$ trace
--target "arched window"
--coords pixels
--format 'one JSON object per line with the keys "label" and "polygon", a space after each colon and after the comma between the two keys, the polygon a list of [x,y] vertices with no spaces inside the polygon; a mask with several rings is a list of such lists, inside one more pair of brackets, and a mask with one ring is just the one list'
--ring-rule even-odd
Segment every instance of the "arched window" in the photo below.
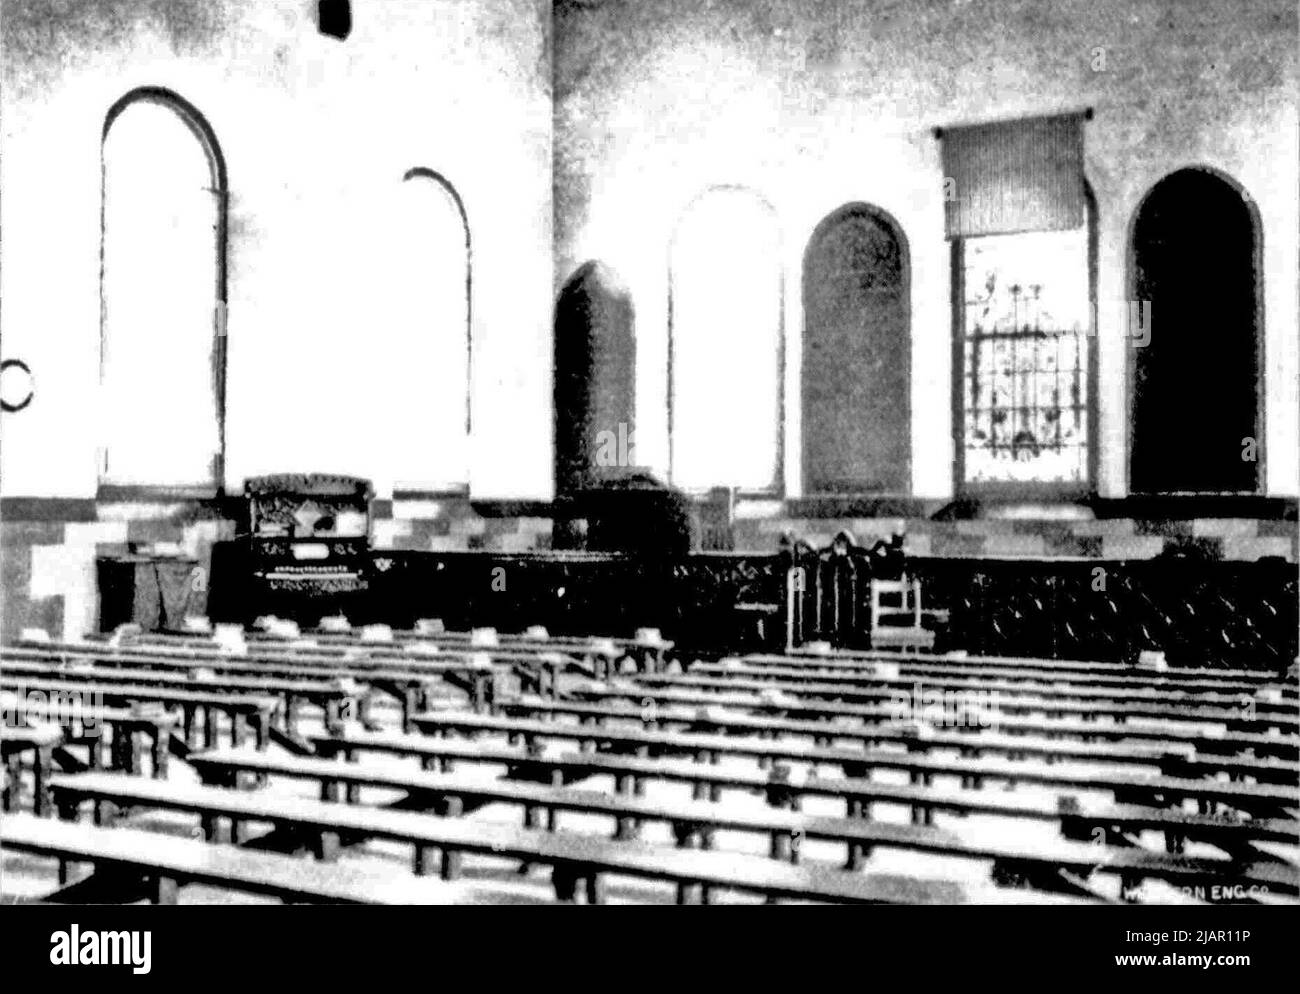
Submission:
{"label": "arched window", "polygon": [[677,224],[670,251],[670,442],[672,482],[691,492],[726,485],[748,491],[769,491],[780,488],[782,448],[783,285],[778,222],[771,206],[754,192],[738,187],[713,188],[694,201]]}
{"label": "arched window", "polygon": [[803,280],[804,322],[802,387],[804,488],[807,493],[904,492],[910,491],[910,293],[907,250],[900,228],[886,213],[866,204],[850,204],[834,212],[817,227],[805,252]]}
{"label": "arched window", "polygon": [[169,91],[146,89],[128,94],[108,112],[102,138],[103,192],[101,298],[101,384],[104,403],[101,485],[209,491],[223,483],[225,240],[226,174],[216,139],[196,109]]}
{"label": "arched window", "polygon": [[1190,168],[1165,176],[1145,197],[1136,214],[1132,234],[1132,296],[1145,320],[1131,323],[1132,369],[1132,431],[1130,482],[1133,492],[1253,492],[1259,487],[1262,439],[1260,417],[1259,229],[1251,206],[1238,188],[1209,170]]}
{"label": "arched window", "polygon": [[1089,493],[1094,489],[1096,458],[1095,254],[1096,250],[1095,203],[1087,192],[1084,225],[1073,229],[961,238],[953,241],[955,298],[957,321],[956,356],[957,492],[1052,496]]}
{"label": "arched window", "polygon": [[388,228],[388,319],[367,336],[373,348],[385,358],[385,395],[376,411],[378,436],[385,440],[373,452],[377,488],[420,491],[464,488],[469,481],[470,382],[470,235],[466,214],[457,192],[445,178],[430,170],[419,168],[408,171],[398,190]]}

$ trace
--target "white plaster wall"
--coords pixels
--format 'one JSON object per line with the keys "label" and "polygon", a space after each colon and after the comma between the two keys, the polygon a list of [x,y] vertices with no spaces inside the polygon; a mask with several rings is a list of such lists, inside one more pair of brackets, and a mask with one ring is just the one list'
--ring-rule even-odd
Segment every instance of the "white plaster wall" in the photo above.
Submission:
{"label": "white plaster wall", "polygon": [[318,470],[374,475],[384,447],[439,444],[439,427],[371,423],[398,358],[366,346],[377,311],[373,268],[383,199],[413,165],[435,169],[455,184],[467,208],[473,239],[474,429],[470,483],[478,496],[549,496],[550,486],[551,114],[549,96],[549,4],[540,0],[357,0],[350,39],[343,43],[318,34],[311,0],[248,3],[138,0],[70,5],[47,0],[6,0],[3,15],[3,91],[0,95],[0,205],[4,225],[0,261],[4,354],[26,360],[36,376],[36,400],[19,416],[6,415],[0,476],[6,496],[91,496],[97,485],[100,207],[100,136],[106,111],[122,94],[144,85],[171,88],[199,109],[216,133],[229,168],[227,486],[237,489],[246,476],[265,472]]}
{"label": "white plaster wall", "polygon": [[666,471],[667,238],[683,206],[710,183],[750,184],[776,205],[786,236],[786,478],[789,492],[800,493],[801,255],[817,222],[845,202],[863,200],[891,212],[908,238],[912,264],[912,391],[913,493],[926,498],[952,494],[950,256],[943,234],[943,181],[936,127],[1094,107],[1096,117],[1086,125],[1086,170],[1097,199],[1099,228],[1100,494],[1126,494],[1128,405],[1124,333],[1129,225],[1141,198],[1160,177],[1185,165],[1209,165],[1235,178],[1254,198],[1263,221],[1266,358],[1266,490],[1275,496],[1300,493],[1300,325],[1296,322],[1300,171],[1296,143],[1296,7],[1287,0],[961,0],[954,2],[722,2],[613,0],[557,21],[557,281],[589,258],[610,264],[629,285],[637,310],[639,460]]}

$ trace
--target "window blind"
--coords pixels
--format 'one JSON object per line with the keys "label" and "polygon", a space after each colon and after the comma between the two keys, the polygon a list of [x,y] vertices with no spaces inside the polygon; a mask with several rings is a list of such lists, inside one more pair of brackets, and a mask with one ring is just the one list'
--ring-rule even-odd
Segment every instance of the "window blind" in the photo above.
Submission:
{"label": "window blind", "polygon": [[946,235],[947,239],[1020,232],[1070,230],[1085,224],[1085,187],[1083,167],[1083,124],[1088,112],[946,128],[940,132],[945,183]]}

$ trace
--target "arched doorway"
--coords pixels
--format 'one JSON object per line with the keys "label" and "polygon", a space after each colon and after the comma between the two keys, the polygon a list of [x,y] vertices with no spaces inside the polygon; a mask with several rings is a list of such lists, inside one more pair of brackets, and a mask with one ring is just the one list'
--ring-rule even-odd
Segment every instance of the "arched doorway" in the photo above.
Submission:
{"label": "arched doorway", "polygon": [[1237,186],[1207,169],[1187,168],[1164,177],[1148,194],[1138,209],[1131,236],[1132,269],[1131,300],[1144,310],[1141,328],[1131,316],[1132,378],[1130,489],[1137,493],[1216,492],[1255,492],[1261,478],[1262,436],[1259,396],[1260,377],[1259,230],[1253,209]]}
{"label": "arched doorway", "polygon": [[554,331],[555,486],[557,495],[570,495],[595,485],[602,467],[635,465],[634,409],[635,405],[635,356],[634,311],[631,297],[605,265],[591,260],[579,267],[564,286],[556,303]]}

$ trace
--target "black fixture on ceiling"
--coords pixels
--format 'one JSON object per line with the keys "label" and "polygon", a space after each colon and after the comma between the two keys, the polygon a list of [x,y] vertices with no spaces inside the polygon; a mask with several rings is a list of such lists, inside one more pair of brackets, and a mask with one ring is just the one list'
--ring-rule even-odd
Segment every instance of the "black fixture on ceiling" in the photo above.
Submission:
{"label": "black fixture on ceiling", "polygon": [[352,17],[350,0],[318,0],[318,19],[319,29],[322,34],[342,40],[346,39],[351,32],[352,24]]}

